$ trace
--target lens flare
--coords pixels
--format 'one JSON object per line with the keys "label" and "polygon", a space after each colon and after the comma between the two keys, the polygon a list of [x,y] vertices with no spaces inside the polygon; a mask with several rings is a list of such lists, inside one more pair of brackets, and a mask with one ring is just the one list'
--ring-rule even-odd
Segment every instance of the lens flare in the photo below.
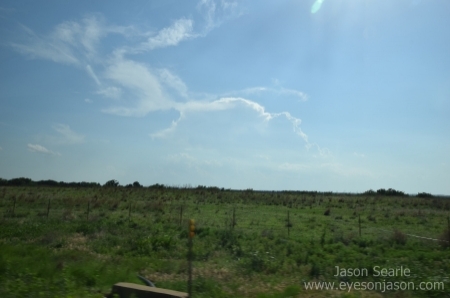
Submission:
{"label": "lens flare", "polygon": [[314,4],[312,5],[311,9],[311,13],[314,14],[318,12],[319,11],[324,0],[316,0]]}

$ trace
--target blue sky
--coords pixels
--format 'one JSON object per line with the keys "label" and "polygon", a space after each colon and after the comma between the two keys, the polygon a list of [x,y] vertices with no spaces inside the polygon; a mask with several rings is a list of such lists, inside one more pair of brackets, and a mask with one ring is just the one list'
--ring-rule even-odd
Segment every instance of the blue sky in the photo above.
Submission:
{"label": "blue sky", "polygon": [[124,185],[136,181],[146,185],[160,183],[168,185],[201,185],[240,189],[360,192],[370,189],[393,188],[410,193],[425,192],[450,195],[450,14],[450,2],[446,0],[320,0],[252,1],[212,0],[188,1],[177,0],[145,1],[55,1],[1,1],[0,10],[0,178],[24,177],[62,181],[92,181],[103,183],[114,178]]}

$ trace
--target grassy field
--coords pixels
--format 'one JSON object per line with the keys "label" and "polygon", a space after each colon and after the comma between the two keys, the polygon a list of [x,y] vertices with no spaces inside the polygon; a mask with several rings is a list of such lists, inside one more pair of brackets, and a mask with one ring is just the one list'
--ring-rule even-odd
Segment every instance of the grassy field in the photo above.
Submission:
{"label": "grassy field", "polygon": [[[360,195],[304,192],[280,192],[234,191],[215,188],[119,187],[84,187],[6,186],[0,188],[0,297],[101,297],[110,290],[113,284],[119,281],[141,283],[137,277],[139,272],[160,287],[187,292],[187,219],[196,219],[196,235],[194,239],[194,297],[450,297],[450,249],[447,242],[420,238],[416,236],[448,241],[450,198],[422,198],[410,196],[388,196],[371,193]],[[369,286],[370,282],[387,285],[413,282],[416,288],[423,282],[432,290],[306,290],[305,282],[322,282],[349,283],[357,282]],[[375,276],[380,268],[409,269],[409,276]],[[368,270],[367,276],[350,276],[349,272],[356,268]],[[346,269],[346,274],[336,276],[336,266]]]}

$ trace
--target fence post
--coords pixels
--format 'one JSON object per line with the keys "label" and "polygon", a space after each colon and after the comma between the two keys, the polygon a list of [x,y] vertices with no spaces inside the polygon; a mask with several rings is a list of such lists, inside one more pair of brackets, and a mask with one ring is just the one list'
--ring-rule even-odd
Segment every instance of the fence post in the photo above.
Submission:
{"label": "fence post", "polygon": [[195,234],[195,221],[191,218],[188,223],[189,223],[188,248],[188,298],[192,298],[192,269],[193,249],[193,238]]}
{"label": "fence post", "polygon": [[288,238],[290,235],[290,229],[291,225],[290,221],[289,210],[287,212],[287,222],[288,234]]}
{"label": "fence post", "polygon": [[15,214],[16,199],[16,197],[14,197],[13,207],[12,212],[13,217]]}
{"label": "fence post", "polygon": [[90,205],[90,201],[88,201],[87,214],[87,222],[89,219]]}
{"label": "fence post", "polygon": [[236,223],[235,218],[235,207],[233,207],[232,223],[232,230],[234,230],[234,227]]}
{"label": "fence post", "polygon": [[50,208],[50,198],[48,201],[47,211],[47,215],[46,216],[48,220]]}
{"label": "fence post", "polygon": [[361,222],[360,215],[358,215],[359,219],[358,218],[359,228],[359,237],[361,237]]}
{"label": "fence post", "polygon": [[131,200],[129,203],[129,216],[128,223],[130,223],[131,213]]}
{"label": "fence post", "polygon": [[183,206],[180,206],[180,212],[179,223],[180,227],[182,224],[182,218],[183,210]]}
{"label": "fence post", "polygon": [[447,217],[448,225],[448,246],[450,250],[450,216]]}

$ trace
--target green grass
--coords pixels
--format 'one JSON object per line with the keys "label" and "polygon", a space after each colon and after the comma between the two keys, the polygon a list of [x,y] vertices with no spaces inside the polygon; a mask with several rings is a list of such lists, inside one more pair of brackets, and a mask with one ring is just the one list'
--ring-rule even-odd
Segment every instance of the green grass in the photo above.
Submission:
{"label": "green grass", "polygon": [[[159,287],[187,292],[187,219],[196,218],[196,235],[194,239],[194,297],[444,297],[449,295],[450,250],[439,242],[405,236],[411,234],[434,238],[445,237],[450,200],[441,198],[330,195],[283,192],[223,191],[215,189],[81,188],[43,187],[0,187],[0,297],[101,297],[117,282],[141,283],[137,277],[138,272],[153,281]],[[342,268],[407,267],[412,272],[410,277],[387,277],[388,281],[443,282],[446,289],[439,291],[399,291],[395,292],[353,291],[349,293],[332,291],[306,291],[302,283],[307,281],[348,282],[381,281],[372,272],[366,277],[335,277],[335,265]],[[359,217],[361,221],[361,236],[359,236]],[[47,207],[50,199],[50,209],[47,218]],[[232,230],[233,216],[236,224]],[[290,228],[288,234],[288,211]],[[329,209],[329,216],[323,215]]]}

